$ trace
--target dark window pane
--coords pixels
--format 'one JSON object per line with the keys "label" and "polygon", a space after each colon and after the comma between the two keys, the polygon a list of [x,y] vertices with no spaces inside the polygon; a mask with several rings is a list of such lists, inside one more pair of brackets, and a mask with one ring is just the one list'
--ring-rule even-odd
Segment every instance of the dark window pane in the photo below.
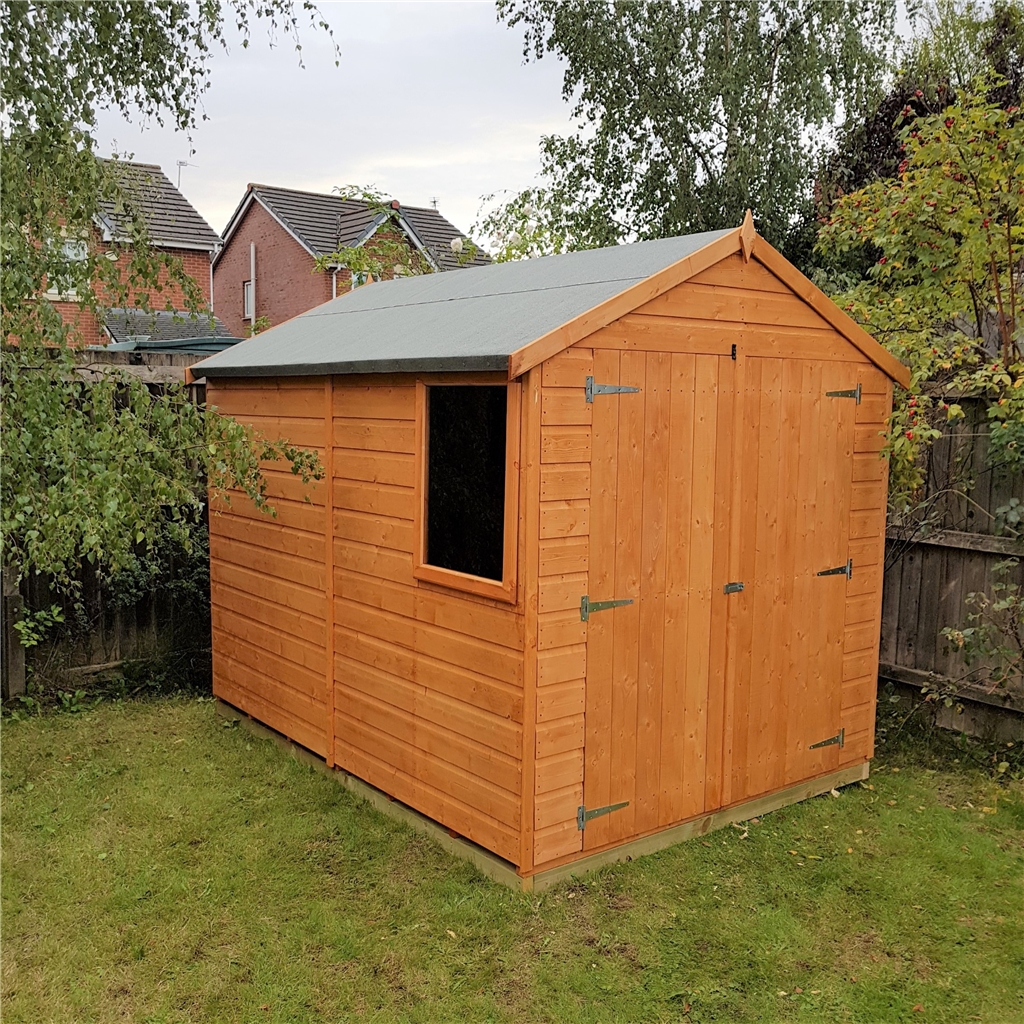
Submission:
{"label": "dark window pane", "polygon": [[503,578],[504,514],[507,388],[503,386],[432,386],[428,388],[427,531],[427,564],[499,581]]}

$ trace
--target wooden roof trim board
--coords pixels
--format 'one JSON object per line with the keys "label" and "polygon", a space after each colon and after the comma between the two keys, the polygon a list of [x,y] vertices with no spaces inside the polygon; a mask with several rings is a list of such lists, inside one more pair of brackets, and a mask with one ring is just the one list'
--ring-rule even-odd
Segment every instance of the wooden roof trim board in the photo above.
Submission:
{"label": "wooden roof trim board", "polygon": [[910,370],[888,352],[761,236],[753,228],[752,214],[748,211],[741,226],[733,231],[513,352],[509,358],[509,379],[515,379],[542,362],[575,344],[633,310],[735,253],[741,251],[746,262],[753,257],[776,276],[887,375],[906,389],[910,383]]}
{"label": "wooden roof trim board", "polygon": [[509,357],[509,379],[514,379],[617,319],[740,250],[740,229],[737,229],[641,281],[513,352]]}
{"label": "wooden roof trim board", "polygon": [[748,263],[751,257],[757,235],[753,222],[752,211],[748,209],[744,217],[740,230],[740,240],[744,262]]}
{"label": "wooden roof trim board", "polygon": [[762,237],[756,235],[753,247],[753,258],[761,263],[835,328],[841,334],[893,380],[906,389],[910,386],[910,369],[884,348]]}

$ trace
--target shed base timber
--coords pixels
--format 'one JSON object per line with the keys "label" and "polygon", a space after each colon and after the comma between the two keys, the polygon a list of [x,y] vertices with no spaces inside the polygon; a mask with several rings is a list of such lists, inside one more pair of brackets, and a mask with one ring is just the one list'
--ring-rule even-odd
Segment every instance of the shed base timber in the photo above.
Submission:
{"label": "shed base timber", "polygon": [[334,779],[385,815],[431,837],[448,853],[470,862],[485,876],[510,888],[522,891],[542,891],[571,878],[613,863],[626,861],[659,851],[688,839],[755,817],[865,779],[869,773],[869,762],[851,766],[749,801],[713,812],[663,830],[527,876],[520,875],[515,866],[467,839],[452,834],[447,828],[340,768],[329,768],[324,759],[223,701],[216,699],[216,711],[221,717],[237,723],[255,736],[272,740],[298,760]]}
{"label": "shed base timber", "polygon": [[845,768],[754,799],[701,816],[652,834],[608,848],[558,866],[542,870],[533,876],[520,879],[522,889],[540,891],[573,877],[609,864],[630,860],[656,852],[684,841],[733,824],[751,819],[867,778],[869,773],[869,761]]}

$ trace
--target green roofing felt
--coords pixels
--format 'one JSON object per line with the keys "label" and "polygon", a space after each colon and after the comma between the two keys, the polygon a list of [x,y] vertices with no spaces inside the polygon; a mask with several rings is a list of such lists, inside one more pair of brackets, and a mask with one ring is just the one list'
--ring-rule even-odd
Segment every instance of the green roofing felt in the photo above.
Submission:
{"label": "green roofing felt", "polygon": [[718,231],[473,268],[463,273],[433,274],[374,283],[347,293],[195,365],[192,372],[209,377],[307,375],[408,371],[506,370],[511,353],[729,233]]}

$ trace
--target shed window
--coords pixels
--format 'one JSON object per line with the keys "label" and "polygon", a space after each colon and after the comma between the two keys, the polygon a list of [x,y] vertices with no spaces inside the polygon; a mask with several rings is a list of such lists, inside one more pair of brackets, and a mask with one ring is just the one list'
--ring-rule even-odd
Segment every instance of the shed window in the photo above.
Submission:
{"label": "shed window", "polygon": [[417,564],[417,577],[504,600],[515,600],[514,570],[518,483],[518,386],[505,384],[441,384],[421,385],[421,455],[420,546]]}
{"label": "shed window", "polygon": [[426,538],[426,562],[442,568],[500,581],[503,575],[503,551],[507,394],[505,386],[433,386],[428,389],[428,447]]}

